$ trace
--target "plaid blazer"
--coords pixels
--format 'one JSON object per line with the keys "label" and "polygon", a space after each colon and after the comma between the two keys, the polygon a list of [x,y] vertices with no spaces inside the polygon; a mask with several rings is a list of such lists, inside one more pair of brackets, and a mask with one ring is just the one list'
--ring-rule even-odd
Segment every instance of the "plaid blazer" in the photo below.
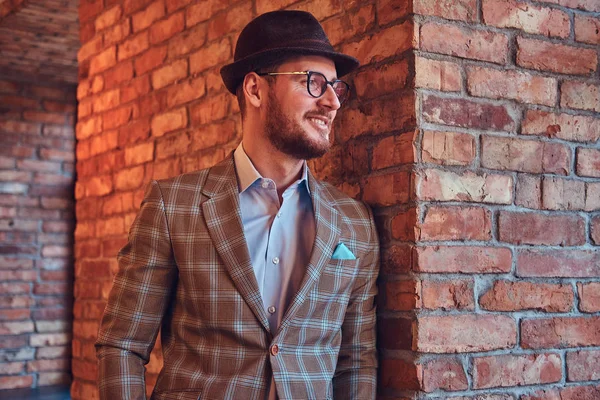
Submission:
{"label": "plaid blazer", "polygon": [[[164,362],[151,399],[204,399],[265,400],[273,374],[279,399],[374,399],[376,390],[375,297],[379,257],[377,236],[370,209],[309,174],[309,184],[316,221],[316,238],[303,281],[285,314],[277,333],[270,330],[244,236],[233,156],[212,168],[150,183],[139,213],[131,228],[128,243],[119,254],[119,267],[102,321],[96,346],[99,363],[99,386],[101,400],[145,399],[144,369],[160,328]],[[345,243],[357,260],[331,259],[338,243]]]}

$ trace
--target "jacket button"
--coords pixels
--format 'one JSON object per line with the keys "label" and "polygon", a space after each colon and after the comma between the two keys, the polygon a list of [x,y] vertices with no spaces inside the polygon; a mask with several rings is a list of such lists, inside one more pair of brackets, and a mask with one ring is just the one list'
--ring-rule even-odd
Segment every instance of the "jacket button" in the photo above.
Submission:
{"label": "jacket button", "polygon": [[276,344],[271,346],[270,351],[273,356],[277,355],[279,351],[279,349],[278,344],[277,346]]}

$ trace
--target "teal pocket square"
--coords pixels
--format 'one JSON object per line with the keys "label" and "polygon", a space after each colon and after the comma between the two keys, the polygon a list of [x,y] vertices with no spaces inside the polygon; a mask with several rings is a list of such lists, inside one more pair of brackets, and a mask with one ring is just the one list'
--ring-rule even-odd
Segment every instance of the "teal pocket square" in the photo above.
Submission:
{"label": "teal pocket square", "polygon": [[357,258],[355,256],[343,243],[339,243],[336,248],[332,256],[332,259],[344,260],[345,259],[353,260]]}

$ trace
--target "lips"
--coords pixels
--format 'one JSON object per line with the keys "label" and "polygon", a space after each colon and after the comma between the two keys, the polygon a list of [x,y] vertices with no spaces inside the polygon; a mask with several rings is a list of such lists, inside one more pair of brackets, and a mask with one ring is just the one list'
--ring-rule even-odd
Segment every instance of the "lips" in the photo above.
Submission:
{"label": "lips", "polygon": [[328,129],[331,125],[331,119],[325,116],[319,115],[308,115],[306,118],[315,125],[323,129]]}

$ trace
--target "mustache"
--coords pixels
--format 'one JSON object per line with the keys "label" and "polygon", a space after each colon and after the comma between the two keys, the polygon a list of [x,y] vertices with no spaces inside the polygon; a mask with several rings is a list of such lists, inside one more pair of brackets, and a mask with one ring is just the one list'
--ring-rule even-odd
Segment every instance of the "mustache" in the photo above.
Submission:
{"label": "mustache", "polygon": [[331,111],[323,110],[325,109],[318,109],[310,111],[309,111],[305,113],[305,117],[308,118],[317,116],[326,117],[331,123],[333,120],[334,116],[333,116]]}

